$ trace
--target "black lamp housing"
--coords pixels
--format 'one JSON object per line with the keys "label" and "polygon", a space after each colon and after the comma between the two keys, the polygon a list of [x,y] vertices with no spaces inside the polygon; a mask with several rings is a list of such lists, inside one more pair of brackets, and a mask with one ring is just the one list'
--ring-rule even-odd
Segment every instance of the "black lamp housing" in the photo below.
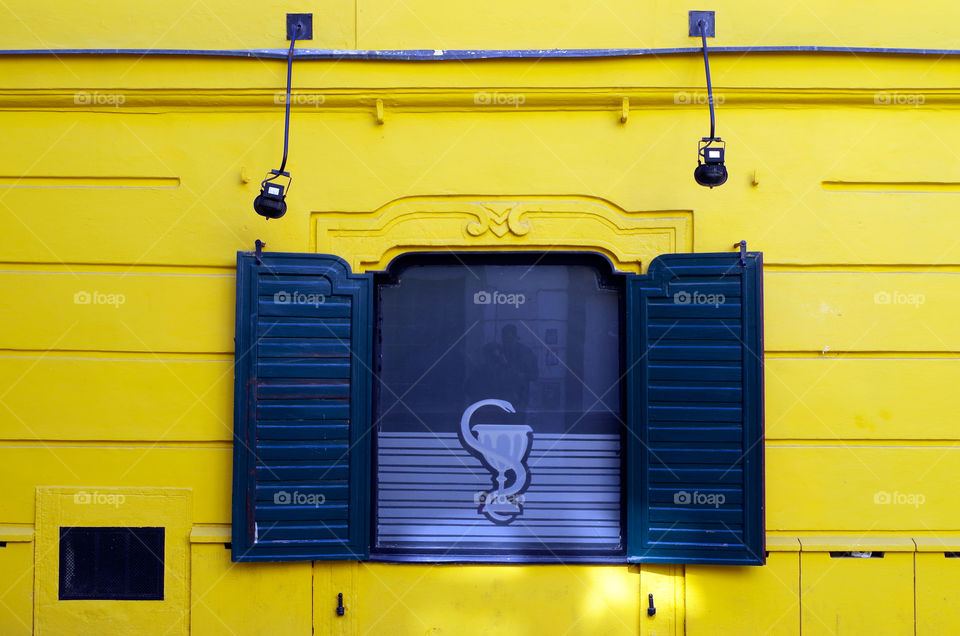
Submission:
{"label": "black lamp housing", "polygon": [[694,178],[699,185],[712,188],[723,184],[727,181],[728,173],[724,164],[725,152],[725,142],[718,137],[703,137],[698,145],[698,164],[694,172]]}
{"label": "black lamp housing", "polygon": [[[286,194],[289,190],[292,180],[289,173],[276,170],[271,170],[273,177],[269,177],[262,181],[260,194],[254,199],[254,209],[256,213],[268,219],[279,219],[286,213],[287,207],[285,200]],[[282,175],[288,179],[286,186],[273,181]]]}

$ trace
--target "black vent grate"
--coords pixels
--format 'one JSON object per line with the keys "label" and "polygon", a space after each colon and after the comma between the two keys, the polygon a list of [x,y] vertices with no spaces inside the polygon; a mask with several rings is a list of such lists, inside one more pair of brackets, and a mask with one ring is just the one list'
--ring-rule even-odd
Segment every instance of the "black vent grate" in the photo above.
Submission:
{"label": "black vent grate", "polygon": [[163,600],[164,564],[164,527],[60,527],[60,557],[59,600]]}

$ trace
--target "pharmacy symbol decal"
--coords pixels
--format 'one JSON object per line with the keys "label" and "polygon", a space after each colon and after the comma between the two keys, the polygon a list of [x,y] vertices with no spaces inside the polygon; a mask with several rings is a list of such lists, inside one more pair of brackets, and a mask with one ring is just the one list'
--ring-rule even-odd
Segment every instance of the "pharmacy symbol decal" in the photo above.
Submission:
{"label": "pharmacy symbol decal", "polygon": [[530,474],[526,464],[532,440],[532,428],[526,425],[498,424],[471,424],[471,419],[475,412],[485,406],[496,406],[508,413],[516,413],[512,403],[497,399],[485,399],[472,404],[465,409],[460,422],[461,444],[491,472],[493,488],[490,492],[480,493],[474,499],[480,505],[479,511],[495,524],[508,524],[522,514],[523,493],[529,484]]}

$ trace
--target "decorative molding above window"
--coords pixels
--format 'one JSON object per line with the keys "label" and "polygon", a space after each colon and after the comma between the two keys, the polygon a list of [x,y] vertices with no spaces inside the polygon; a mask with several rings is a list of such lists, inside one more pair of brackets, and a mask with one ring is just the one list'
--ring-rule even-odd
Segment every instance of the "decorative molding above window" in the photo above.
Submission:
{"label": "decorative molding above window", "polygon": [[690,252],[693,247],[693,212],[688,210],[627,211],[603,199],[584,196],[436,196],[397,199],[372,212],[314,212],[316,252],[346,255],[353,271],[384,270],[392,259],[403,253],[422,251],[478,251],[501,250],[595,251],[609,258],[616,269],[626,272],[645,272],[650,262],[659,254]]}

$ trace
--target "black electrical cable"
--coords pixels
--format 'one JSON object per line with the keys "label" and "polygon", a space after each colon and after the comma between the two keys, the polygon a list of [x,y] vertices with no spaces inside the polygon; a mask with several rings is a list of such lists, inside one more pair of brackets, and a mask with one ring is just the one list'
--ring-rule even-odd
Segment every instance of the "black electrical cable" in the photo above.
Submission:
{"label": "black electrical cable", "polygon": [[702,40],[702,47],[705,66],[706,79],[708,94],[708,100],[710,115],[710,133],[709,138],[712,140],[715,136],[715,120],[714,103],[712,91],[711,76],[710,72],[704,21],[700,20],[698,23]]}
{"label": "black electrical cable", "polygon": [[287,80],[286,87],[285,113],[284,132],[284,140],[282,161],[278,172],[283,174],[287,159],[288,153],[290,110],[291,104],[292,70],[294,49],[297,37],[303,27],[298,21],[295,31],[291,36],[291,42],[288,54]]}
{"label": "black electrical cable", "polygon": [[[290,36],[291,41],[287,56],[287,75],[284,126],[283,153],[280,167],[276,170],[270,170],[266,178],[262,181],[260,194],[254,199],[253,209],[260,215],[270,219],[280,218],[286,213],[287,207],[285,199],[289,192],[293,181],[289,173],[285,171],[288,156],[289,140],[289,131],[292,84],[292,70],[296,40],[303,27],[298,23]],[[281,176],[286,178],[287,182],[285,186],[275,181]]]}

